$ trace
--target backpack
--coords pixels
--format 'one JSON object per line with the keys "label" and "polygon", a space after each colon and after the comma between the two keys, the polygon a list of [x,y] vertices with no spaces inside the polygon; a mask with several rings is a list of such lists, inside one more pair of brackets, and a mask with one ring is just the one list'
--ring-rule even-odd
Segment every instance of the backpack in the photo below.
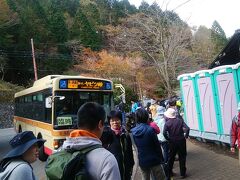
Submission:
{"label": "backpack", "polygon": [[68,179],[75,180],[88,180],[89,178],[88,171],[87,173],[86,166],[86,154],[91,151],[97,148],[101,148],[103,146],[99,145],[95,145],[88,147],[81,150],[62,150],[51,155],[48,159],[45,167],[45,171],[48,179],[51,180],[70,180]]}

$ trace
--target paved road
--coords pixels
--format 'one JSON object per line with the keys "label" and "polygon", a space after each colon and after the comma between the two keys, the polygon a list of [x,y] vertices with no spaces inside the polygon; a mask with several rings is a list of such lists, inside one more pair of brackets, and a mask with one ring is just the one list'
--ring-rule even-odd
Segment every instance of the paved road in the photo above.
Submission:
{"label": "paved road", "polygon": [[[187,146],[188,150],[187,163],[187,170],[188,178],[186,179],[193,180],[235,180],[240,179],[240,167],[238,164],[238,160],[232,157],[227,156],[222,153],[217,153],[208,148],[204,147],[198,143],[197,144],[190,141],[188,141]],[[9,149],[8,141],[13,137],[15,133],[13,129],[0,129],[0,160]],[[38,161],[33,164],[33,166],[35,175],[37,176],[39,180],[45,180],[44,167],[45,163]],[[176,172],[174,179],[179,179],[179,171],[178,162],[175,162],[174,168],[174,172]],[[141,174],[138,167],[133,169],[136,169],[136,174],[134,180],[137,180],[141,179]]]}
{"label": "paved road", "polygon": [[2,159],[5,154],[6,154],[10,147],[9,142],[9,141],[15,134],[15,130],[14,132],[13,128],[8,128],[10,129],[1,129],[0,132],[0,159]]}

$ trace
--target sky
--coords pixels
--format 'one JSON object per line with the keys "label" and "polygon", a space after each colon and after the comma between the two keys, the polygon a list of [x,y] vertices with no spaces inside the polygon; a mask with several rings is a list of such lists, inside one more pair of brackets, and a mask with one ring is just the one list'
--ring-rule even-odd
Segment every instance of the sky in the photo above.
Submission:
{"label": "sky", "polygon": [[[209,28],[211,28],[213,21],[216,19],[223,29],[227,37],[231,37],[234,34],[235,30],[240,29],[240,15],[239,10],[240,4],[240,0],[191,0],[185,4],[183,4],[186,0],[144,0],[151,5],[154,1],[158,3],[162,10],[174,10],[181,18],[183,20],[189,24],[189,26],[197,26],[203,25]],[[142,0],[129,0],[129,2],[137,7],[140,5]],[[182,6],[177,7],[182,4]]]}

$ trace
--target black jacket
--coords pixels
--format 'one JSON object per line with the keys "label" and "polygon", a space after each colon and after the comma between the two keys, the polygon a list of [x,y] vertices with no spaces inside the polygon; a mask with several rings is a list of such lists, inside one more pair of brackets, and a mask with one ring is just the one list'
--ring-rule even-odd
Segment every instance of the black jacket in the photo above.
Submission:
{"label": "black jacket", "polygon": [[119,168],[122,180],[130,180],[134,163],[132,147],[132,145],[130,137],[124,130],[121,135],[116,135],[109,127],[105,127],[101,139],[103,146],[104,147],[112,153],[115,157],[118,163]]}
{"label": "black jacket", "polygon": [[[188,137],[190,129],[186,124],[183,119],[179,116],[175,117],[177,118],[166,119],[166,122],[164,127],[163,134],[166,139],[171,142],[174,142],[182,140]],[[184,134],[185,132],[185,136]]]}

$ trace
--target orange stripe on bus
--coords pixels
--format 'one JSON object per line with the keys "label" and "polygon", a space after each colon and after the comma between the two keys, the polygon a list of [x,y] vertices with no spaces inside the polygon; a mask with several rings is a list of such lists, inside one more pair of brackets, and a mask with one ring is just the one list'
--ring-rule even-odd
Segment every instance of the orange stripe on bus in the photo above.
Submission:
{"label": "orange stripe on bus", "polygon": [[51,134],[54,136],[69,136],[70,132],[72,131],[71,129],[67,130],[55,130],[52,128],[52,124],[45,123],[30,119],[16,116],[14,116],[14,121],[20,121],[30,125],[34,126],[47,130],[51,131]]}

